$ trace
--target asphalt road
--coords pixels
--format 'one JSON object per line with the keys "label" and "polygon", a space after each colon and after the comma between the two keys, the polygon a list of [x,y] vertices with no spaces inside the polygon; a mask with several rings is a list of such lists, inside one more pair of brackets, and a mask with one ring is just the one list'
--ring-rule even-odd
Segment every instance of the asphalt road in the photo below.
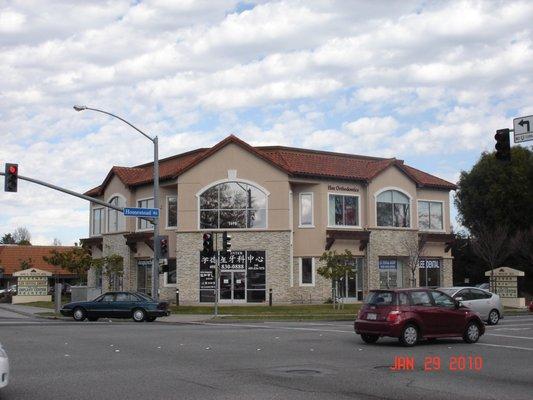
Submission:
{"label": "asphalt road", "polygon": [[[82,323],[35,320],[15,317],[6,312],[0,312],[0,341],[8,351],[12,368],[10,386],[0,391],[0,400],[25,399],[129,399],[326,399],[466,399],[533,399],[533,315],[506,318],[499,326],[487,328],[487,333],[478,344],[468,345],[459,340],[441,340],[434,344],[423,343],[413,348],[402,348],[395,339],[384,339],[373,345],[366,345],[355,335],[349,322],[281,322],[218,324],[182,324],[115,322]],[[390,368],[396,356],[414,357],[414,370],[393,372]],[[436,371],[424,371],[424,360],[429,356],[440,357],[441,369]],[[466,356],[466,370],[450,371],[450,358]],[[468,356],[482,358],[482,370],[469,370]]]}

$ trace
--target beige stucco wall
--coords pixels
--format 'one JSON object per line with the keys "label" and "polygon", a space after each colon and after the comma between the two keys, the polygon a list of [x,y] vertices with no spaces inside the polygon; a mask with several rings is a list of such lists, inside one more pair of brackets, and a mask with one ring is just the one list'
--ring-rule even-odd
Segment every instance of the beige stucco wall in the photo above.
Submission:
{"label": "beige stucco wall", "polygon": [[236,170],[236,178],[250,181],[264,188],[269,192],[268,201],[267,230],[282,230],[289,229],[289,203],[288,199],[289,185],[287,174],[262,159],[234,144],[229,144],[210,157],[204,160],[178,177],[178,232],[198,231],[198,199],[196,195],[201,189],[215,182],[228,179],[228,170]]}

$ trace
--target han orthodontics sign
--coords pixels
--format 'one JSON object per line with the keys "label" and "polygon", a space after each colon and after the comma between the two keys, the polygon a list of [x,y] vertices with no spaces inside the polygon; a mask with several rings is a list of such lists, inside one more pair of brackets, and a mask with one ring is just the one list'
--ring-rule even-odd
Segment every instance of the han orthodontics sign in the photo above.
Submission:
{"label": "han orthodontics sign", "polygon": [[359,192],[359,188],[355,186],[339,185],[334,185],[328,184],[328,190],[331,191],[353,192]]}

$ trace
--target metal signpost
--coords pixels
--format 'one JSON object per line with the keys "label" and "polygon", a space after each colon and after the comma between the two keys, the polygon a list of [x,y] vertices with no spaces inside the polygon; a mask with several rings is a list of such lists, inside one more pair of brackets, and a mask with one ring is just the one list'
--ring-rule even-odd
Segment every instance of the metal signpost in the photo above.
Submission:
{"label": "metal signpost", "polygon": [[533,115],[529,116],[521,117],[513,119],[514,135],[514,143],[521,143],[527,141],[533,140]]}

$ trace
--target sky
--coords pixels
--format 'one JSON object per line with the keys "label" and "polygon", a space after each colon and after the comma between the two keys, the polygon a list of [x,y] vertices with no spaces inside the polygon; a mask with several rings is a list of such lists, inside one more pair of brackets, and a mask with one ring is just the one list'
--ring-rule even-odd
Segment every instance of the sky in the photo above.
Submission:
{"label": "sky", "polygon": [[[95,1],[0,1],[0,164],[18,162],[20,174],[82,192],[100,184],[112,165],[131,166],[154,160],[152,143],[121,122],[92,111],[74,112],[72,105],[81,104],[118,114],[149,134],[159,137],[161,158],[216,143],[231,133],[253,145],[282,145],[404,159],[406,163],[456,183],[462,170],[469,170],[483,151],[493,150],[495,129],[512,128],[512,118],[533,114],[533,1],[245,1],[213,0]],[[89,235],[88,202],[19,180],[18,194],[0,191],[0,236],[22,225],[30,230],[33,244],[50,244],[57,237],[65,246]],[[452,212],[452,225],[457,226],[456,211]]]}

